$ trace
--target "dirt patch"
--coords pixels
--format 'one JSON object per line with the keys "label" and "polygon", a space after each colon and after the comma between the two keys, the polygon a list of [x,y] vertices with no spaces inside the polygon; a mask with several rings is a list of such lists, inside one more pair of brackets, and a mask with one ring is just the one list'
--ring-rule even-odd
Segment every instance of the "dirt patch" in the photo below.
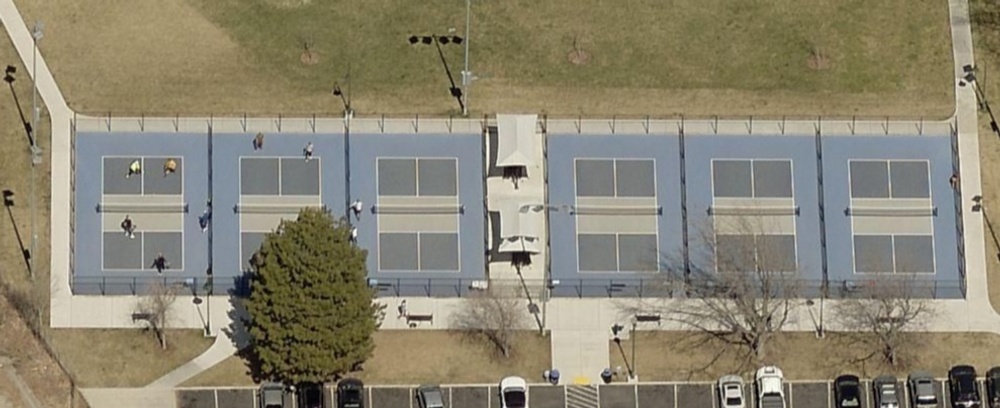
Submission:
{"label": "dirt patch", "polygon": [[272,7],[283,9],[290,9],[302,7],[307,6],[312,3],[312,0],[265,0],[265,3]]}
{"label": "dirt patch", "polygon": [[320,60],[319,59],[319,55],[315,52],[310,50],[306,50],[302,52],[300,58],[300,62],[304,65],[313,65],[317,64]]}
{"label": "dirt patch", "polygon": [[[497,360],[493,348],[458,332],[417,330],[411,331],[387,330],[378,332],[373,336],[376,346],[373,358],[364,363],[363,371],[353,374],[369,383],[374,384],[461,383],[491,383],[506,375],[517,375],[527,378],[536,378],[551,364],[550,340],[539,336],[534,332],[520,333],[516,343],[513,356],[506,360]],[[184,383],[183,386],[232,386],[253,384],[246,366],[242,360],[234,356]]]}
{"label": "dirt patch", "polygon": [[806,62],[807,66],[810,70],[819,71],[825,70],[829,68],[830,61],[829,58],[823,50],[818,48],[812,48],[810,52]]}
{"label": "dirt patch", "polygon": [[568,55],[568,60],[574,65],[584,65],[589,62],[590,58],[590,54],[583,50],[578,49],[571,51]]}

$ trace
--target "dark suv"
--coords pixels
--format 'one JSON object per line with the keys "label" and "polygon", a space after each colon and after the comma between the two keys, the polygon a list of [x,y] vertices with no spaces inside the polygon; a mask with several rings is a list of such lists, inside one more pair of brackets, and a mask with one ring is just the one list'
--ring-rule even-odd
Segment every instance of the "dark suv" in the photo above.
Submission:
{"label": "dark suv", "polygon": [[364,401],[363,394],[364,386],[363,382],[357,379],[349,378],[340,381],[337,385],[337,390],[336,394],[337,398],[337,408],[364,408]]}
{"label": "dark suv", "polygon": [[297,393],[298,400],[297,407],[300,408],[328,408],[324,398],[325,394],[323,384],[317,383],[305,383],[298,386]]}
{"label": "dark suv", "polygon": [[854,375],[842,375],[837,377],[834,383],[835,404],[837,408],[855,408],[860,407],[860,378]]}
{"label": "dark suv", "polygon": [[986,398],[990,408],[1000,408],[1000,367],[994,367],[986,372]]}
{"label": "dark suv", "polygon": [[981,399],[976,381],[976,372],[973,367],[965,365],[960,365],[950,368],[948,376],[952,406],[955,408],[977,408],[981,406]]}

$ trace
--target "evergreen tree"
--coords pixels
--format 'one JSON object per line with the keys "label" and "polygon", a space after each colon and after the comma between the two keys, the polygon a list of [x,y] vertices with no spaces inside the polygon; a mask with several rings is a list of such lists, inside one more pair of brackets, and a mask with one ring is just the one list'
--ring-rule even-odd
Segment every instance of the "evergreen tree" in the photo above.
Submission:
{"label": "evergreen tree", "polygon": [[378,325],[382,310],[374,301],[375,292],[367,285],[366,252],[349,242],[350,227],[343,221],[335,221],[326,209],[304,209],[295,221],[284,221],[276,231],[268,234],[253,262],[255,270],[250,279],[250,297],[244,302],[249,317],[246,324],[250,337],[250,354],[258,378],[290,384],[328,381],[353,370],[371,356],[374,348],[372,336]]}

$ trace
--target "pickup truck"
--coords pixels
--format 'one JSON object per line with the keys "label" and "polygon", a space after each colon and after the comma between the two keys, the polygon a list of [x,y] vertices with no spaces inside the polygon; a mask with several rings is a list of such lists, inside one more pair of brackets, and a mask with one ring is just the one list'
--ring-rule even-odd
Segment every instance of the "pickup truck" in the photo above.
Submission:
{"label": "pickup truck", "polygon": [[759,369],[756,374],[756,385],[758,396],[758,408],[786,408],[783,385],[783,373],[779,368],[772,366],[766,366]]}

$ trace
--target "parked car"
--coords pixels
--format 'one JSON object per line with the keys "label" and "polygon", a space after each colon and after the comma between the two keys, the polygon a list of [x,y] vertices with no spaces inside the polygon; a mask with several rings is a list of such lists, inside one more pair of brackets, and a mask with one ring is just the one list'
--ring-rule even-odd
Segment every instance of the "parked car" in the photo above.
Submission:
{"label": "parked car", "polygon": [[786,408],[785,399],[783,388],[783,373],[778,367],[772,366],[766,366],[759,369],[756,373],[755,381],[757,390],[757,396],[758,408]]}
{"label": "parked car", "polygon": [[362,381],[354,378],[348,378],[340,381],[337,385],[336,395],[337,401],[337,408],[364,408],[364,402],[363,393],[364,385]]}
{"label": "parked car", "polygon": [[297,408],[326,408],[325,393],[323,388],[323,384],[315,383],[308,383],[302,384],[297,388]]}
{"label": "parked car", "polygon": [[966,365],[953,366],[948,374],[949,388],[951,396],[951,403],[954,408],[977,408],[981,406],[981,399],[976,382],[976,372],[973,367]]}
{"label": "parked car", "polygon": [[834,383],[835,406],[838,408],[855,408],[860,407],[861,402],[860,380],[858,376],[852,375],[842,375],[837,377]]}
{"label": "parked car", "polygon": [[1000,367],[994,367],[987,371],[985,385],[986,383],[986,400],[990,408],[1000,408]]}
{"label": "parked car", "polygon": [[417,398],[420,408],[444,408],[443,394],[439,386],[435,385],[426,385],[418,387],[417,391]]}
{"label": "parked car", "polygon": [[900,408],[900,396],[901,392],[898,388],[898,383],[896,377],[886,376],[878,376],[873,381],[873,388],[875,404],[875,408]]}
{"label": "parked car", "polygon": [[743,387],[743,381],[741,377],[736,375],[727,375],[720,378],[717,385],[721,408],[745,408],[745,397]]}
{"label": "parked car", "polygon": [[502,378],[499,385],[499,397],[502,408],[528,408],[527,382],[523,378],[515,376]]}
{"label": "parked car", "polygon": [[269,382],[264,382],[259,389],[259,406],[263,408],[285,408],[284,401],[285,386],[279,383]]}
{"label": "parked car", "polygon": [[937,408],[939,403],[935,386],[936,381],[933,375],[927,372],[914,372],[909,375],[907,383],[909,388],[911,403],[911,407],[916,408]]}

